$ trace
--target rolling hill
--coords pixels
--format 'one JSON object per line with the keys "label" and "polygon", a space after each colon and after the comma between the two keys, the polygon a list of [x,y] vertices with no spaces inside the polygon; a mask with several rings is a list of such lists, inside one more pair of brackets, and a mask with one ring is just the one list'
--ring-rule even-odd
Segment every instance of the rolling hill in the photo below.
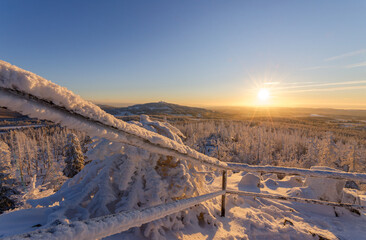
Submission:
{"label": "rolling hill", "polygon": [[139,104],[127,107],[118,108],[105,105],[101,105],[100,107],[107,112],[113,115],[118,116],[126,116],[146,114],[149,115],[163,115],[180,116],[195,117],[199,118],[203,117],[212,116],[215,112],[215,111],[202,108],[184,106],[160,101],[161,102],[156,102],[143,104]]}

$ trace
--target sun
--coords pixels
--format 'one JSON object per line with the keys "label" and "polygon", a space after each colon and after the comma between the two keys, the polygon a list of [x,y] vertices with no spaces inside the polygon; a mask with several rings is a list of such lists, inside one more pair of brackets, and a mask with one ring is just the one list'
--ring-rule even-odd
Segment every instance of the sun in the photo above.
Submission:
{"label": "sun", "polygon": [[270,93],[268,89],[263,88],[262,87],[259,91],[257,96],[260,101],[264,102],[268,100],[270,96]]}

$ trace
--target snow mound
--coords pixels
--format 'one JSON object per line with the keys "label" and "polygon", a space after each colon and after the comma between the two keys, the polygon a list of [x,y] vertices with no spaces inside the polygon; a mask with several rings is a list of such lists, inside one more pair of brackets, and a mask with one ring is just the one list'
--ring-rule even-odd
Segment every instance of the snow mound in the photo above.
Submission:
{"label": "snow mound", "polygon": [[255,174],[251,173],[246,173],[242,178],[239,183],[238,186],[240,190],[250,191],[254,192],[258,192],[259,191],[260,183],[260,177]]}
{"label": "snow mound", "polygon": [[[337,202],[341,202],[343,194],[343,189],[345,185],[346,181],[344,180],[340,180],[327,178],[307,177],[305,181],[304,186],[307,186],[311,192],[312,198],[318,199],[326,201]],[[316,170],[321,170],[336,171],[338,170],[332,168],[326,167],[316,166],[311,167],[311,169]]]}

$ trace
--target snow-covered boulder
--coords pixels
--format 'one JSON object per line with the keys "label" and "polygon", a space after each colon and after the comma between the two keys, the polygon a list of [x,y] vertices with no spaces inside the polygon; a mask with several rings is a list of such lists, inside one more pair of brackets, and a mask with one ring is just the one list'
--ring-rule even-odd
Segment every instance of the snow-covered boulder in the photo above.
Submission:
{"label": "snow-covered boulder", "polygon": [[269,179],[276,180],[277,182],[278,178],[277,174],[272,173],[269,173],[261,175],[262,180],[266,180]]}
{"label": "snow-covered boulder", "polygon": [[[304,187],[307,187],[309,191],[308,190],[309,197],[321,200],[328,201],[337,202],[341,202],[343,194],[343,189],[345,185],[345,180],[332,179],[328,178],[308,177],[307,176],[304,183]],[[332,168],[326,167],[316,166],[311,167],[312,170],[319,170],[336,171],[338,170]]]}
{"label": "snow-covered boulder", "polygon": [[260,178],[258,175],[251,173],[246,173],[242,178],[238,184],[239,190],[248,191],[258,192],[259,191],[260,183]]}
{"label": "snow-covered boulder", "polygon": [[290,175],[285,177],[281,180],[279,181],[283,187],[293,188],[294,187],[301,187],[303,186],[304,178],[300,176],[298,176]]}
{"label": "snow-covered boulder", "polygon": [[361,205],[361,203],[359,195],[358,190],[345,188],[343,189],[342,202],[343,203],[347,203],[352,204]]}

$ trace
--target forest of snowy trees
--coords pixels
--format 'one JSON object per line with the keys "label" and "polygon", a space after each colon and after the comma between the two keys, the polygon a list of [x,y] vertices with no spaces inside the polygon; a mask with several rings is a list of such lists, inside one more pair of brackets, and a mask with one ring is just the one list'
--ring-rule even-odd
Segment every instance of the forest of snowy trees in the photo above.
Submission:
{"label": "forest of snowy trees", "polygon": [[[222,161],[247,163],[251,164],[289,166],[308,168],[315,165],[327,166],[347,171],[353,171],[362,172],[366,170],[365,162],[366,150],[365,140],[361,138],[337,135],[330,132],[325,133],[301,128],[277,128],[265,123],[253,126],[246,122],[232,121],[212,121],[179,123],[175,124],[185,135],[185,143],[200,152],[216,157]],[[35,174],[39,183],[50,182],[56,190],[64,174],[72,176],[77,173],[61,174],[67,162],[72,165],[71,158],[75,157],[82,164],[87,145],[92,140],[84,133],[57,126],[32,128],[7,132],[0,135],[0,150],[2,165],[2,173],[6,172],[12,178],[23,185],[28,185]],[[83,167],[78,166],[79,170]]]}
{"label": "forest of snowy trees", "polygon": [[10,160],[12,174],[17,181],[23,185],[27,185],[35,174],[39,182],[44,183],[48,182],[53,184],[55,186],[60,185],[59,178],[62,178],[62,172],[60,173],[65,166],[65,159],[68,153],[70,143],[68,143],[68,136],[70,133],[76,137],[76,142],[74,139],[74,144],[82,144],[85,153],[86,144],[90,141],[90,138],[83,133],[56,126],[50,126],[52,127],[33,128],[29,128],[21,130],[15,130],[0,134],[0,141],[2,154],[9,156]]}
{"label": "forest of snowy trees", "polygon": [[[1,186],[0,212],[10,209],[17,205],[22,204],[24,195],[32,185],[37,186],[44,186],[44,189],[58,190],[68,177],[74,176],[83,167],[79,166],[73,167],[74,162],[80,161],[84,161],[83,153],[86,153],[86,145],[90,142],[90,138],[83,133],[56,126],[48,126],[39,128],[29,128],[4,132],[0,136],[0,180]],[[67,173],[63,175],[63,170]]]}
{"label": "forest of snowy trees", "polygon": [[[366,172],[365,162],[366,150],[365,139],[345,134],[318,131],[317,127],[309,128],[302,128],[276,127],[268,123],[252,124],[243,121],[213,120],[199,122],[191,121],[183,123],[179,122],[171,123],[181,130],[184,143],[201,152],[224,161],[264,165],[288,166],[308,168],[312,166],[326,166],[346,171]],[[84,133],[57,126],[30,128],[14,130],[0,134],[0,155],[1,165],[0,174],[3,195],[13,199],[3,198],[4,211],[11,208],[16,204],[24,202],[23,196],[32,185],[41,186],[46,190],[57,191],[67,179],[77,174],[89,161],[85,155],[92,139]],[[164,131],[164,127],[150,125],[143,117],[140,124],[146,124],[147,129],[154,127]]]}
{"label": "forest of snowy trees", "polygon": [[248,122],[222,120],[224,121],[209,121],[181,123],[176,126],[187,136],[185,143],[197,150],[215,157],[223,161],[232,162],[238,162],[262,165],[289,166],[296,167],[309,168],[312,166],[326,166],[346,171],[351,171],[362,172],[366,171],[366,149],[365,138],[355,136],[345,133],[337,133],[322,131],[316,126],[306,127],[308,128],[301,127],[275,126],[271,123],[266,123],[252,124]]}

